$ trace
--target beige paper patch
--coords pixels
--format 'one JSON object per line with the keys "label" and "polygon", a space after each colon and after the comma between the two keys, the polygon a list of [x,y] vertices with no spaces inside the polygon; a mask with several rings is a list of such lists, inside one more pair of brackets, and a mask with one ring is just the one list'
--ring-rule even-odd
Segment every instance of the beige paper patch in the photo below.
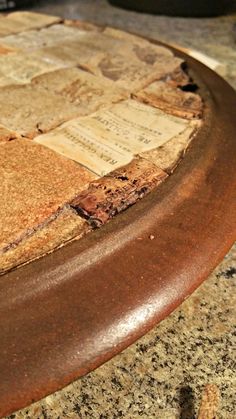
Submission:
{"label": "beige paper patch", "polygon": [[140,36],[134,34],[123,31],[120,29],[115,28],[107,26],[104,30],[103,33],[106,35],[119,39],[135,43],[139,43],[141,44],[149,42]]}
{"label": "beige paper patch", "polygon": [[21,135],[29,138],[33,138],[40,133],[45,133],[55,128],[65,122],[80,115],[78,108],[64,98],[60,96],[47,91],[46,89],[41,89],[37,86],[32,86],[32,84],[26,84],[28,85],[14,86],[7,86],[0,89],[0,124]]}
{"label": "beige paper patch", "polygon": [[33,140],[52,149],[57,152],[78,162],[99,176],[103,176],[113,170],[128,163],[132,160],[132,154],[125,150],[122,150],[114,144],[108,144],[99,131],[95,131],[93,132],[84,125],[80,123],[80,119],[79,119],[68,122],[61,127],[47,134],[38,136]]}
{"label": "beige paper patch", "polygon": [[33,50],[57,45],[67,40],[75,41],[75,40],[79,41],[79,39],[83,37],[86,32],[73,27],[69,27],[62,24],[55,24],[55,25],[41,29],[40,31],[36,30],[26,31],[18,34],[12,35],[7,36],[0,39],[0,43],[7,46],[17,49],[21,51],[31,51]]}
{"label": "beige paper patch", "polygon": [[95,50],[91,50],[79,42],[74,40],[72,41],[68,40],[56,45],[47,47],[34,51],[35,56],[39,58],[44,61],[57,64],[59,68],[63,68],[77,66],[95,74],[95,71],[91,71],[94,67],[96,68],[98,64],[104,56],[104,53]]}
{"label": "beige paper patch", "polygon": [[171,50],[165,47],[152,43],[145,39],[140,36],[117,29],[110,27],[106,27],[103,33],[110,37],[111,37],[125,41],[125,44],[129,46],[140,60],[150,64],[154,64],[158,59],[158,57],[162,55],[167,56],[174,56]]}
{"label": "beige paper patch", "polygon": [[8,35],[17,33],[21,31],[23,31],[25,26],[19,22],[14,22],[16,21],[9,19],[11,18],[4,17],[0,17],[0,37],[8,36]]}
{"label": "beige paper patch", "polygon": [[20,28],[21,30],[22,26],[24,31],[33,29],[37,29],[52,25],[61,21],[62,19],[59,17],[54,16],[45,14],[38,13],[26,11],[17,11],[11,13],[6,16],[7,21],[10,22],[14,22],[16,29]]}
{"label": "beige paper patch", "polygon": [[115,82],[120,86],[127,89],[128,91],[133,92],[138,91],[154,81],[166,77],[179,69],[182,62],[182,60],[176,57],[160,56],[157,62],[152,65],[143,62],[135,56],[129,56],[127,60],[127,53],[123,50],[124,54],[105,54],[96,65],[91,65],[88,61],[88,67],[95,75],[101,75],[110,79]]}
{"label": "beige paper patch", "polygon": [[[7,86],[15,83],[15,80],[13,78],[9,77],[0,70],[0,87],[5,86]],[[1,56],[0,58],[0,64],[1,62]]]}
{"label": "beige paper patch", "polygon": [[28,54],[26,53],[18,53],[14,54],[10,54],[6,56],[0,56],[0,67],[1,71],[0,78],[0,86],[5,86],[11,84],[25,84],[30,82],[32,78],[44,73],[59,69],[66,65],[61,61],[57,60],[47,59],[47,57],[41,56],[37,53]]}
{"label": "beige paper patch", "polygon": [[122,166],[130,162],[135,154],[155,148],[166,142],[176,135],[182,132],[187,127],[187,121],[177,118],[165,114],[161,111],[139,103],[132,100],[128,100],[111,106],[107,109],[101,110],[87,117],[76,119],[67,123],[50,133],[36,137],[36,141],[80,163],[98,175],[102,176],[117,168]]}
{"label": "beige paper patch", "polygon": [[152,83],[144,89],[134,94],[135,97],[139,100],[150,105],[158,108],[164,110],[164,111],[173,115],[188,119],[201,117],[203,104],[201,98],[198,94],[182,90],[177,87],[173,86],[167,82],[161,81],[157,81]]}
{"label": "beige paper patch", "polygon": [[44,88],[49,92],[58,94],[69,102],[74,104],[78,110],[78,116],[88,115],[101,108],[117,102],[128,97],[127,92],[108,80],[102,77],[97,77],[85,71],[83,71],[77,68],[67,68],[44,74],[33,79],[31,84],[40,88]]}
{"label": "beige paper patch", "polygon": [[91,114],[101,108],[106,107],[123,99],[126,97],[123,90],[114,85],[108,80],[99,78],[81,70],[76,68],[70,68],[48,73],[34,78],[31,84],[6,86],[0,89],[0,123],[10,129],[18,132],[22,135],[32,138],[41,133],[47,132],[72,119]]}
{"label": "beige paper patch", "polygon": [[[3,46],[18,49],[19,53],[14,55],[12,59],[9,58],[6,62],[0,62],[1,67],[4,74],[9,77],[8,70],[15,74],[10,76],[18,83],[27,83],[34,77],[39,74],[56,69],[77,65],[89,71],[98,76],[103,76],[115,82],[120,86],[131,92],[139,90],[155,80],[159,79],[174,71],[180,66],[181,60],[172,56],[172,54],[168,49],[154,45],[144,40],[141,45],[126,41],[122,39],[117,39],[102,33],[97,33],[95,38],[93,33],[80,30],[76,28],[63,25],[55,25],[38,31],[30,31],[0,39],[0,42]],[[3,80],[2,85],[8,84],[8,81]]]}
{"label": "beige paper patch", "polygon": [[134,154],[155,148],[163,144],[183,131],[189,123],[186,120],[169,115],[159,110],[130,99],[111,106],[105,110],[99,111],[87,118],[87,124],[90,126],[93,119],[94,129],[95,130],[99,128],[106,131],[107,141],[118,143]]}
{"label": "beige paper patch", "polygon": [[[33,77],[52,71],[70,66],[82,64],[90,60],[92,65],[96,65],[95,56],[101,57],[101,52],[94,53],[91,60],[91,51],[78,41],[87,33],[79,30],[79,29],[62,25],[55,25],[38,31],[23,32],[24,33],[3,38],[0,41],[3,48],[20,48],[17,53],[0,56],[0,66],[1,70],[0,79],[0,86],[5,86],[11,84],[22,84],[29,83]],[[19,50],[23,47],[23,51]]]}
{"label": "beige paper patch", "polygon": [[161,146],[155,149],[138,154],[144,158],[151,162],[169,174],[173,172],[176,167],[183,156],[197,130],[200,128],[201,122],[199,121],[192,121],[189,125],[184,131]]}
{"label": "beige paper patch", "polygon": [[109,33],[104,32],[97,35],[96,38],[90,34],[86,37],[84,37],[83,42],[94,45],[98,49],[111,56],[115,58],[120,55],[126,58],[127,62],[129,63],[134,60],[137,60],[140,64],[144,63],[152,66],[160,61],[164,57],[169,57],[173,58],[173,53],[168,49],[164,47],[153,44],[148,41],[141,38],[138,39],[133,35],[127,33],[126,36],[114,36]]}
{"label": "beige paper patch", "polygon": [[15,49],[7,45],[1,43],[1,39],[0,42],[0,56],[3,55],[11,54],[17,52]]}
{"label": "beige paper patch", "polygon": [[33,29],[38,29],[43,27],[48,26],[61,21],[61,18],[53,16],[41,14],[40,13],[28,12],[24,11],[22,12],[14,12],[9,14],[5,17],[0,17],[0,36],[4,37],[9,35]]}
{"label": "beige paper patch", "polygon": [[103,27],[99,26],[96,25],[96,24],[86,21],[69,19],[65,19],[64,22],[65,25],[74,27],[87,31],[99,32],[103,32]]}

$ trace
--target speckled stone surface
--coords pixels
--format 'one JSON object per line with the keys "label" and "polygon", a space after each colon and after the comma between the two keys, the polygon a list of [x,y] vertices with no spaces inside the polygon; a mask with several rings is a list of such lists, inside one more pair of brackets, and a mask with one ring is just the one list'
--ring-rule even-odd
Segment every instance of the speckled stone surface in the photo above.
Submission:
{"label": "speckled stone surface", "polygon": [[[80,379],[58,392],[10,416],[11,419],[57,419],[72,418],[113,419],[117,418],[134,419],[138,418],[159,419],[197,419],[202,390],[207,383],[214,383],[219,387],[221,394],[221,403],[218,414],[218,419],[236,419],[236,413],[236,348],[236,311],[235,283],[236,279],[236,245],[215,271],[185,303],[154,329],[136,343],[95,371]],[[225,78],[236,88],[236,44],[234,40],[232,26],[236,18],[232,16],[207,19],[188,19],[146,15],[123,11],[107,4],[105,0],[70,0],[53,2],[37,2],[36,10],[68,17],[85,19],[102,24],[112,25],[168,42],[175,42],[183,46],[196,48],[225,64]]]}
{"label": "speckled stone surface", "polygon": [[134,419],[138,418],[159,419],[196,419],[203,388],[208,383],[214,383],[219,387],[221,394],[221,405],[219,410],[218,419],[236,419],[236,404],[235,395],[236,391],[235,332],[235,316],[236,296],[235,292],[236,270],[236,245],[216,270],[198,289],[194,294],[166,319],[148,334],[117,356],[95,371],[80,379],[65,388],[19,412],[10,416],[11,419],[53,419],[70,418],[113,419],[117,418]]}

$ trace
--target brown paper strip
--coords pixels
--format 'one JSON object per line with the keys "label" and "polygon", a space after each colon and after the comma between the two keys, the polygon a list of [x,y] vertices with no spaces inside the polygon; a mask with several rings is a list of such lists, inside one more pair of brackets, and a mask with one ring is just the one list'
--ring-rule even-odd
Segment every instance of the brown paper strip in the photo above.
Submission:
{"label": "brown paper strip", "polygon": [[144,159],[137,158],[127,165],[112,172],[107,176],[90,183],[89,187],[79,194],[71,204],[77,211],[91,222],[91,224],[97,227],[105,223],[110,219],[133,204],[144,196],[163,181],[168,176],[163,171]]}
{"label": "brown paper strip", "polygon": [[141,101],[141,102],[146,103],[163,110],[173,115],[189,119],[196,118],[200,118],[202,114],[202,108],[203,106],[202,101],[199,95],[191,92],[184,91],[167,83],[163,81],[156,81],[148,86],[144,89],[134,94],[134,97]]}

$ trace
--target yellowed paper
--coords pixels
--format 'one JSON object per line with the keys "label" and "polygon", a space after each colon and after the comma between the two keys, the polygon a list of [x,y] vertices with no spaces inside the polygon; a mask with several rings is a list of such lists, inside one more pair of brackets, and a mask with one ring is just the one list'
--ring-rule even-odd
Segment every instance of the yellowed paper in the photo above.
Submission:
{"label": "yellowed paper", "polygon": [[91,54],[91,51],[77,40],[73,39],[74,40],[66,40],[53,46],[53,45],[38,49],[33,47],[31,51],[28,52],[20,51],[14,54],[0,55],[0,86],[5,86],[11,84],[23,84],[28,83],[35,77],[48,72],[74,66],[86,67],[86,63],[90,62],[93,67],[101,58],[101,52]]}
{"label": "yellowed paper", "polygon": [[59,128],[50,133],[36,137],[36,141],[80,163],[98,175],[102,176],[117,168],[122,166],[130,162],[134,155],[157,147],[161,145],[180,133],[185,129],[188,123],[184,120],[165,114],[161,111],[139,103],[132,100],[128,100],[99,111],[87,117],[78,118],[64,124]]}
{"label": "yellowed paper", "polygon": [[62,24],[57,24],[41,29],[40,31],[36,30],[32,30],[19,33],[3,37],[0,40],[0,44],[3,45],[14,48],[20,51],[32,51],[36,49],[48,47],[57,45],[62,43],[67,40],[72,41],[79,41],[79,39],[83,37],[86,32],[76,28],[67,26]]}
{"label": "yellowed paper", "polygon": [[[31,31],[5,37],[0,39],[0,44],[3,46],[18,49],[20,53],[29,53],[33,54],[30,66],[31,67],[32,62],[39,65],[39,72],[28,70],[33,77],[44,72],[54,69],[77,65],[91,72],[96,75],[105,77],[113,81],[130,92],[134,92],[141,89],[150,83],[174,71],[179,67],[181,60],[172,56],[171,52],[165,48],[154,45],[144,40],[141,45],[121,39],[117,39],[102,33],[93,33],[84,31],[77,28],[59,24],[58,24],[36,31]],[[13,77],[20,83],[22,78],[24,82],[28,82],[31,77],[21,77],[17,70],[17,77]],[[28,55],[26,61],[28,66],[30,59]],[[42,65],[47,68],[42,69]],[[5,73],[4,68],[1,72]]]}
{"label": "yellowed paper", "polygon": [[0,17],[0,37],[8,36],[8,35],[30,30],[33,29],[40,28],[51,25],[60,21],[61,19],[57,17],[30,12],[24,12],[14,12],[9,14],[5,17]]}
{"label": "yellowed paper", "polygon": [[123,31],[120,29],[115,28],[107,26],[104,30],[103,33],[106,35],[119,39],[142,44],[145,43],[149,42],[147,41],[143,38],[141,36],[135,35],[134,34]]}
{"label": "yellowed paper", "polygon": [[108,36],[125,41],[127,45],[128,41],[134,50],[136,45],[140,45],[141,47],[145,47],[153,54],[160,55],[173,56],[173,54],[170,49],[167,48],[159,45],[157,45],[145,39],[140,36],[114,28],[110,27],[106,27],[103,32],[103,33]]}
{"label": "yellowed paper", "polygon": [[17,33],[24,30],[25,26],[25,25],[10,19],[10,18],[5,17],[1,17],[0,20],[0,37],[8,36],[8,35]]}
{"label": "yellowed paper", "polygon": [[112,143],[118,143],[131,153],[135,154],[155,148],[163,144],[182,132],[188,126],[188,122],[183,119],[169,115],[160,110],[130,99],[113,105],[107,109],[99,111],[87,118],[86,124],[95,130],[104,129],[107,140]]}
{"label": "yellowed paper", "polygon": [[65,19],[64,22],[65,25],[71,26],[87,31],[99,32],[103,32],[103,28],[102,26],[98,26],[95,24],[87,21],[81,20]]}
{"label": "yellowed paper", "polygon": [[153,163],[158,167],[168,173],[172,173],[179,161],[183,156],[193,137],[201,125],[201,121],[191,121],[187,128],[181,133],[168,141],[161,146],[156,148],[139,154],[141,158],[144,158]]}
{"label": "yellowed paper", "polygon": [[61,21],[62,19],[59,17],[54,16],[45,14],[38,13],[26,11],[17,11],[9,14],[8,14],[6,18],[8,22],[12,22],[15,23],[16,29],[22,29],[26,31],[26,30],[37,29],[52,25]]}
{"label": "yellowed paper", "polygon": [[138,91],[145,87],[156,80],[158,80],[178,70],[182,62],[182,60],[176,57],[160,56],[157,62],[152,65],[141,61],[137,57],[129,55],[129,59],[127,59],[127,54],[124,50],[124,54],[105,54],[96,65],[90,65],[90,71],[97,75],[101,75],[115,81],[120,86],[127,89],[128,91],[133,92]]}
{"label": "yellowed paper", "polygon": [[17,52],[17,50],[12,47],[1,43],[1,39],[0,42],[0,56],[3,55],[11,54]]}
{"label": "yellowed paper", "polygon": [[[6,86],[9,85],[14,84],[14,79],[10,77],[9,77],[6,75],[0,70],[0,87]],[[1,56],[0,58],[0,66],[1,64]]]}
{"label": "yellowed paper", "polygon": [[201,117],[203,104],[201,98],[197,93],[189,92],[184,91],[176,87],[171,85],[167,82],[163,81],[157,81],[152,83],[142,90],[134,94],[133,96],[142,102],[163,110],[166,112],[176,116],[189,119],[198,117]]}
{"label": "yellowed paper", "polygon": [[72,121],[65,124],[61,127],[47,134],[38,136],[33,140],[52,149],[63,155],[76,161],[84,166],[99,176],[103,176],[111,171],[128,163],[132,160],[132,154],[125,150],[122,150],[114,144],[109,145],[104,140],[103,142],[99,132],[92,132],[83,125],[81,124],[79,119]]}
{"label": "yellowed paper", "polygon": [[0,86],[3,86],[11,84],[22,84],[29,83],[32,78],[44,73],[59,69],[66,66],[66,65],[62,60],[50,59],[45,55],[45,56],[36,52],[31,54],[23,53],[10,54],[6,56],[0,56]]}
{"label": "yellowed paper", "polygon": [[88,115],[98,110],[98,109],[106,107],[128,97],[127,92],[115,85],[111,81],[101,77],[96,77],[89,73],[76,68],[66,68],[44,74],[33,79],[32,84],[37,86],[40,88],[44,88],[49,92],[58,94],[69,102],[74,104],[78,110],[78,116],[83,116]]}

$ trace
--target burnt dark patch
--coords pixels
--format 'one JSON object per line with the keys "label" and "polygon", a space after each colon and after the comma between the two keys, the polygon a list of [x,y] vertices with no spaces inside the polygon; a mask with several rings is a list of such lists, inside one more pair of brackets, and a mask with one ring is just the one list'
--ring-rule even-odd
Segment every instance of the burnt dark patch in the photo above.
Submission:
{"label": "burnt dark patch", "polygon": [[128,181],[129,180],[127,176],[119,176],[116,178],[122,181]]}
{"label": "burnt dark patch", "polygon": [[197,91],[198,89],[198,85],[196,83],[190,82],[188,84],[180,86],[178,86],[179,89],[185,92],[191,92],[193,93]]}
{"label": "burnt dark patch", "polygon": [[183,386],[180,390],[179,394],[180,414],[180,419],[193,419],[195,418],[194,399],[194,394],[192,388],[189,386]]}
{"label": "burnt dark patch", "polygon": [[227,279],[232,279],[236,274],[236,268],[234,267],[230,267],[224,271],[222,271],[215,276],[218,278],[221,276],[223,276]]}

